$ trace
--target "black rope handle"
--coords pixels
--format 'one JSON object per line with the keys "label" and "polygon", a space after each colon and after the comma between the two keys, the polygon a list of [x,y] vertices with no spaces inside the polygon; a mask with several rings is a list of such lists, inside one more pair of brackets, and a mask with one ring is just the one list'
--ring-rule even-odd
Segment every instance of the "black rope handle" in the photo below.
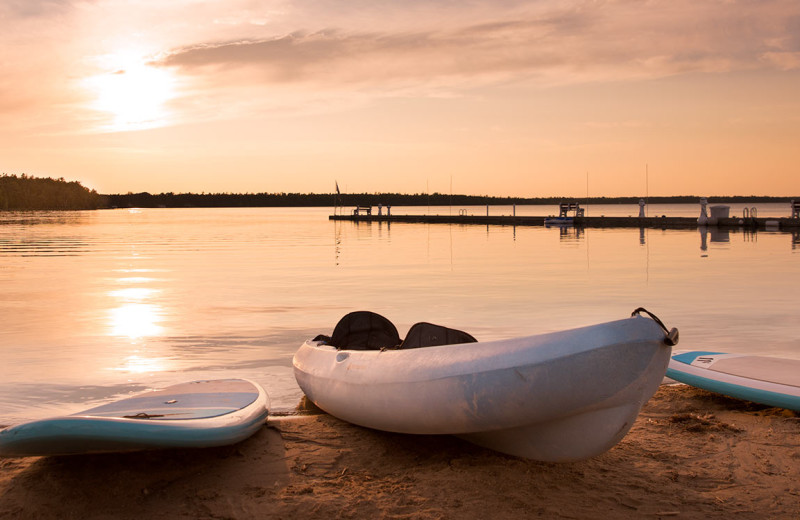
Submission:
{"label": "black rope handle", "polygon": [[664,330],[665,334],[664,342],[668,345],[673,346],[678,344],[679,338],[679,332],[677,328],[668,329],[658,317],[654,314],[642,307],[639,307],[632,312],[631,317],[642,314],[640,313],[645,313],[659,325]]}

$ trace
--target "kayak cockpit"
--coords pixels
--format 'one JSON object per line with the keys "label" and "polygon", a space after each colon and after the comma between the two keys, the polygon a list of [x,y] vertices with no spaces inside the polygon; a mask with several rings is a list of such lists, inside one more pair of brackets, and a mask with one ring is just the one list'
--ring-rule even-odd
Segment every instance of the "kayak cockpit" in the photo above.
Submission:
{"label": "kayak cockpit", "polygon": [[333,346],[340,350],[385,350],[408,349],[477,342],[475,338],[466,332],[426,322],[420,322],[411,326],[404,340],[400,338],[397,328],[390,320],[376,313],[369,311],[355,311],[346,315],[337,323],[331,336],[319,335],[313,340]]}

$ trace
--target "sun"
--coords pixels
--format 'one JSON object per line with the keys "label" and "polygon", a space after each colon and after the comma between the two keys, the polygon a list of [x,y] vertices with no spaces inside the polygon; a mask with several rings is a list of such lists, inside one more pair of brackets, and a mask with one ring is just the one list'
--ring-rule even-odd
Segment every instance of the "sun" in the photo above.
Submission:
{"label": "sun", "polygon": [[105,56],[103,61],[113,69],[92,77],[86,81],[94,97],[92,108],[108,116],[102,127],[108,131],[117,131],[136,130],[163,126],[169,121],[169,113],[166,106],[167,102],[175,96],[175,79],[171,71],[149,65],[147,57],[133,53],[119,53]]}

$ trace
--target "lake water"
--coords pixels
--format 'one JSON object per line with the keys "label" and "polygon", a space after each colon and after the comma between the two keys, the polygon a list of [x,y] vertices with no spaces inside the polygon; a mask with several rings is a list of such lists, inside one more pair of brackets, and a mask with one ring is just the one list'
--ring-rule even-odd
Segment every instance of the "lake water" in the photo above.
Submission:
{"label": "lake water", "polygon": [[[576,327],[625,317],[642,305],[682,332],[679,348],[758,353],[800,359],[800,330],[797,319],[800,290],[800,238],[796,232],[547,228],[334,222],[326,219],[332,208],[185,209],[127,209],[81,212],[0,213],[0,426],[76,411],[145,389],[197,379],[239,377],[254,379],[268,390],[274,411],[292,411],[301,397],[290,368],[293,353],[306,338],[331,331],[340,317],[353,310],[371,309],[393,320],[402,336],[418,320],[464,329],[483,341]],[[557,213],[556,206],[489,207],[490,214],[544,215]],[[393,213],[485,214],[487,208],[392,208]],[[648,207],[649,215],[694,216],[700,212],[696,204]],[[637,215],[638,205],[589,207],[588,215]],[[758,216],[788,216],[788,205],[758,204]]]}

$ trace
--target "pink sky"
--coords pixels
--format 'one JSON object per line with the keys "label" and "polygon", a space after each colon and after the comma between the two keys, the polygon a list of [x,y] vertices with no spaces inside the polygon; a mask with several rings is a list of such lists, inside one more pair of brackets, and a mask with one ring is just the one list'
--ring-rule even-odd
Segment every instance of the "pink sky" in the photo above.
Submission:
{"label": "pink sky", "polygon": [[450,192],[518,196],[583,196],[591,196],[652,195],[799,195],[800,187],[800,4],[796,1],[467,1],[253,1],[7,0],[0,4],[0,172],[68,178],[103,192],[331,192],[335,181],[348,192]]}

